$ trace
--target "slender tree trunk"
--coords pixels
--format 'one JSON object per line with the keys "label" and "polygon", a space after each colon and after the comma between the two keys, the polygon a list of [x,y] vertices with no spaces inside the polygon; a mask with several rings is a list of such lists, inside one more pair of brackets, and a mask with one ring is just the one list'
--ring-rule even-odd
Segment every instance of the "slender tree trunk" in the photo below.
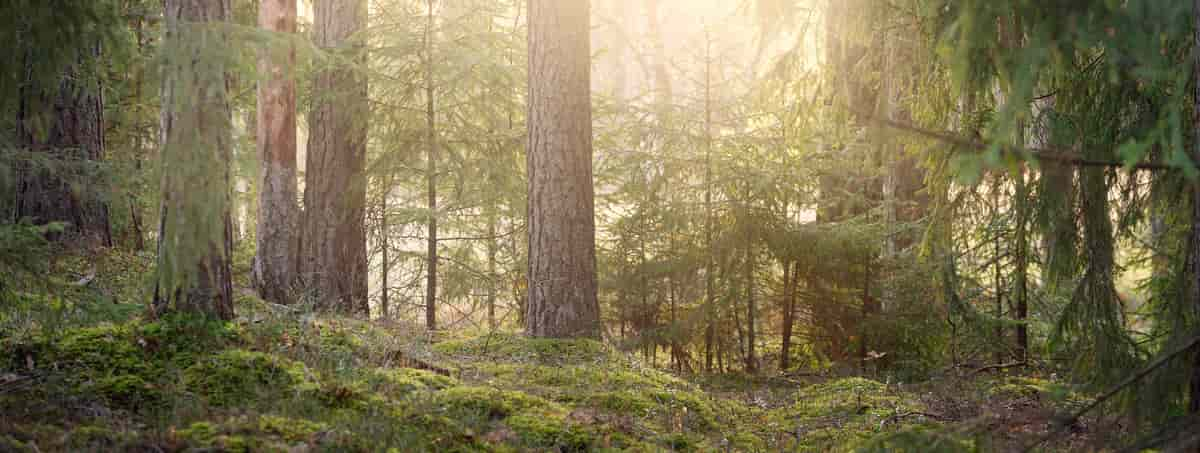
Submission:
{"label": "slender tree trunk", "polygon": [[[253,272],[254,285],[263,299],[280,305],[292,303],[292,284],[297,275],[299,208],[297,204],[296,123],[296,84],[291,72],[295,64],[295,51],[290,42],[282,53],[272,49],[265,49],[259,57],[259,72],[263,78],[258,85],[257,126],[257,143],[260,160],[259,204],[257,212],[256,242],[257,246]],[[297,0],[263,0],[259,8],[259,26],[266,31],[292,35],[296,32]]]}
{"label": "slender tree trunk", "polygon": [[495,331],[498,327],[496,311],[497,251],[498,247],[496,235],[496,215],[494,207],[488,207],[488,231],[487,254],[488,258],[487,267],[487,294],[486,299],[488,322],[489,329]]}
{"label": "slender tree trunk", "polygon": [[[755,270],[754,241],[753,229],[747,223],[746,228],[745,275],[747,288],[746,292],[747,302],[747,341],[745,361],[746,372],[757,373],[756,340],[755,326],[757,306],[756,308],[754,277]],[[746,213],[749,215],[749,208]]]}
{"label": "slender tree trunk", "polygon": [[714,288],[713,237],[714,218],[712,203],[712,181],[713,177],[712,160],[713,143],[712,130],[712,108],[711,104],[712,72],[711,41],[706,30],[705,71],[705,121],[704,125],[705,141],[705,169],[704,178],[705,192],[704,196],[705,218],[704,234],[705,238],[705,312],[706,321],[705,332],[705,372],[711,372],[713,365],[713,352],[716,333],[716,313]]}
{"label": "slender tree trunk", "polygon": [[[1003,359],[1002,345],[1005,344],[1003,327],[999,325],[999,321],[1004,315],[1004,299],[1003,276],[1001,264],[1001,237],[999,231],[995,231],[993,241],[993,272],[995,296],[995,310],[994,314],[997,324],[994,332],[996,344],[995,359],[996,363],[1001,363]],[[996,174],[993,181],[992,192],[992,214],[994,218],[1000,216],[1000,192],[1002,187],[1000,174]]]}
{"label": "slender tree trunk", "polygon": [[426,136],[427,166],[426,170],[428,219],[427,228],[426,285],[425,302],[426,328],[430,331],[436,330],[438,266],[439,262],[438,251],[438,214],[437,182],[438,160],[436,134],[435,96],[433,76],[434,0],[429,0],[425,35],[426,121],[427,125]]}
{"label": "slender tree trunk", "polygon": [[[365,316],[369,314],[367,299],[367,263],[364,221],[366,195],[365,160],[368,113],[366,79],[358,68],[340,67],[319,69],[313,84],[314,101],[309,116],[309,142],[307,150],[301,269],[319,309],[340,311]],[[328,51],[341,53],[351,61],[362,63],[365,57],[361,44],[354,41],[354,35],[364,28],[366,20],[366,0],[315,0],[313,32],[315,45]]]}
{"label": "slender tree trunk", "polygon": [[1023,361],[1027,360],[1029,345],[1027,320],[1028,316],[1028,293],[1029,211],[1028,188],[1025,169],[1023,165],[1016,176],[1016,198],[1014,202],[1016,206],[1015,259],[1015,318],[1019,324],[1016,327],[1016,340],[1018,360]]}
{"label": "slender tree trunk", "polygon": [[380,304],[381,318],[385,319],[390,319],[391,315],[390,310],[390,280],[389,276],[391,264],[389,254],[390,243],[389,238],[388,211],[388,199],[390,195],[392,186],[392,179],[389,173],[388,183],[384,190],[384,194],[381,199],[380,214],[380,229],[379,233],[381,245],[381,269],[380,273],[381,281],[381,295]]}
{"label": "slender tree trunk", "polygon": [[158,249],[158,265],[154,304],[155,312],[176,311],[193,312],[228,320],[234,317],[230,260],[232,244],[230,169],[232,146],[231,111],[228,99],[229,82],[224,62],[212,61],[212,46],[224,46],[227,40],[221,28],[212,25],[230,20],[229,0],[166,0],[164,10],[166,26],[165,44],[169,56],[164,71],[162,102],[162,199]]}
{"label": "slender tree trunk", "polygon": [[784,293],[781,306],[782,310],[781,347],[779,364],[781,372],[790,369],[790,357],[791,339],[793,332],[795,307],[794,306],[795,295],[798,283],[799,273],[799,262],[785,261],[784,266]]}
{"label": "slender tree trunk", "polygon": [[[1191,249],[1192,263],[1192,292],[1191,296],[1197,312],[1200,313],[1200,183],[1193,182],[1192,240]],[[1191,387],[1189,407],[1190,413],[1195,414],[1200,413],[1200,352],[1195,352],[1191,381]],[[1194,110],[1200,113],[1200,57],[1193,61]],[[1200,0],[1193,1],[1194,46],[1200,50]],[[1193,114],[1193,122],[1194,134],[1200,138],[1200,114]],[[1193,163],[1200,163],[1200,143],[1196,143],[1193,153]]]}
{"label": "slender tree trunk", "polygon": [[[30,218],[37,224],[65,222],[71,235],[85,243],[113,246],[107,205],[97,197],[72,188],[92,188],[103,180],[82,163],[103,161],[105,152],[102,90],[98,83],[83,85],[90,77],[83,76],[84,62],[100,58],[99,46],[79,51],[76,64],[64,70],[62,78],[43,88],[39,80],[27,80],[21,91],[16,120],[18,143],[28,148],[31,155],[38,155],[67,165],[54,171],[28,164],[18,175],[15,210],[17,219]],[[48,114],[48,128],[43,131],[30,130],[25,126],[38,123],[31,115]]]}
{"label": "slender tree trunk", "polygon": [[526,322],[527,334],[538,337],[599,337],[601,329],[597,297],[591,127],[589,0],[529,0],[529,150],[527,159],[528,183],[529,285]]}

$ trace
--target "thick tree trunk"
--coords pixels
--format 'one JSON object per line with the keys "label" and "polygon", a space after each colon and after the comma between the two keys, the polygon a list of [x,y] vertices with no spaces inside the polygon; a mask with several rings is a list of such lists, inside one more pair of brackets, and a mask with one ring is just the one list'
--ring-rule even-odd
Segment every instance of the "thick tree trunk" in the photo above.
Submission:
{"label": "thick tree trunk", "polygon": [[[313,83],[314,101],[309,117],[309,139],[306,164],[301,271],[312,294],[316,297],[318,309],[341,311],[365,316],[369,314],[367,299],[367,263],[364,218],[366,193],[365,160],[368,113],[366,78],[356,68],[338,67],[320,70]],[[366,20],[366,0],[316,0],[314,7],[314,41],[317,46],[330,52],[339,52],[352,61],[361,62],[364,56],[360,44],[353,42],[353,36],[364,28]]]}
{"label": "thick tree trunk", "polygon": [[154,304],[155,312],[178,311],[198,313],[223,319],[232,319],[234,314],[230,262],[232,243],[230,164],[232,146],[231,111],[228,99],[228,79],[224,62],[211,60],[212,47],[225,45],[226,39],[221,28],[209,24],[229,21],[230,0],[166,0],[164,9],[166,25],[165,45],[169,56],[164,71],[162,102],[162,160],[166,166],[162,176],[162,199],[158,249],[158,268]]}
{"label": "thick tree trunk", "polygon": [[[39,89],[37,80],[27,80],[21,94],[17,116],[18,142],[29,149],[31,155],[43,155],[53,161],[62,162],[65,166],[52,171],[37,165],[30,165],[18,174],[15,213],[17,219],[30,218],[37,224],[68,222],[70,235],[84,243],[113,246],[107,205],[96,196],[78,191],[72,187],[93,188],[103,180],[84,163],[103,161],[105,152],[103,121],[103,103],[99,83],[85,84],[90,78],[81,73],[83,61],[99,57],[98,49],[80,51],[80,63],[64,71],[63,77],[45,89]],[[38,123],[28,117],[44,111],[49,116],[48,129],[43,131],[28,130],[25,126]],[[34,104],[48,104],[35,109]]]}
{"label": "thick tree trunk", "polygon": [[599,307],[597,299],[591,121],[589,0],[529,0],[529,150],[527,158],[528,176],[529,289],[527,305],[526,330],[529,335],[540,337],[599,337],[601,331]]}
{"label": "thick tree trunk", "polygon": [[[295,64],[295,50],[289,43],[286,50],[265,49],[259,58],[259,71],[263,80],[259,80],[257,112],[257,143],[260,161],[259,205],[257,210],[256,251],[253,273],[255,288],[264,300],[284,305],[292,303],[292,284],[297,277],[299,209],[297,204],[296,115],[296,85],[291,72]],[[296,0],[262,0],[259,11],[259,26],[264,30],[285,34],[295,34],[297,11]]]}

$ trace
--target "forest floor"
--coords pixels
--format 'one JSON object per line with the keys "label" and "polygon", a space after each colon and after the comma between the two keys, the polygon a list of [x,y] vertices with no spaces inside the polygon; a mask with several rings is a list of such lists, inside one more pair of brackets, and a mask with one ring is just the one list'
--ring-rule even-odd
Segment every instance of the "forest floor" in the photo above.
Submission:
{"label": "forest floor", "polygon": [[[202,322],[187,318],[145,319],[140,293],[151,257],[117,253],[57,259],[47,282],[22,285],[0,311],[0,452],[97,451],[808,451],[1019,451],[1048,432],[1056,414],[1081,404],[1085,398],[1032,371],[1023,374],[959,373],[917,384],[889,383],[887,379],[824,372],[806,376],[678,376],[650,367],[628,354],[591,340],[536,340],[509,333],[465,335],[431,339],[412,326],[329,317],[265,303],[244,292],[238,299],[238,320],[227,323]],[[1085,420],[1059,430],[1037,451],[1098,451],[1106,439]]]}

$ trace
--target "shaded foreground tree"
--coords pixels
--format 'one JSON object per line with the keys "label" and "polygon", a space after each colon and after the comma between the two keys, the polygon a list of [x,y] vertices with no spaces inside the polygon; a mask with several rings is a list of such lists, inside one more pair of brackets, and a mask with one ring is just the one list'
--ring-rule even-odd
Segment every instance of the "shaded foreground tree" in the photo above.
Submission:
{"label": "shaded foreground tree", "polygon": [[365,163],[367,130],[367,81],[357,66],[365,56],[354,36],[366,25],[367,8],[365,0],[318,0],[314,6],[314,40],[317,47],[335,53],[333,67],[320,69],[313,83],[313,105],[310,112],[305,181],[301,273],[319,308],[367,315],[367,264],[365,230],[365,214],[366,192]]}
{"label": "shaded foreground tree", "polygon": [[[86,241],[111,246],[112,240],[107,206],[95,192],[89,193],[77,189],[101,183],[93,164],[104,160],[105,142],[104,137],[102,88],[96,78],[86,75],[86,62],[100,57],[99,42],[79,51],[77,61],[64,70],[61,78],[46,86],[31,78],[22,86],[17,113],[17,142],[31,153],[16,185],[15,204],[16,219],[29,217],[36,223],[65,222],[70,225],[70,231]],[[43,122],[35,120],[39,113],[44,114]]]}
{"label": "shaded foreground tree", "polygon": [[527,334],[538,337],[598,337],[600,333],[599,307],[597,297],[590,85],[590,0],[529,0],[529,15],[528,178],[529,285],[525,322]]}
{"label": "shaded foreground tree", "polygon": [[[256,254],[253,271],[254,284],[262,299],[283,305],[291,302],[291,287],[297,271],[298,221],[296,159],[296,84],[290,72],[295,65],[295,48],[289,41],[281,52],[265,48],[259,58],[259,69],[261,80],[258,87],[257,136],[260,164],[259,204],[257,215]],[[263,0],[259,12],[259,26],[264,30],[290,35],[296,32],[297,5],[295,0]]]}
{"label": "shaded foreground tree", "polygon": [[227,319],[234,317],[230,262],[232,243],[230,168],[232,143],[231,124],[224,31],[214,24],[229,21],[230,0],[166,0],[164,7],[166,29],[164,55],[168,55],[164,68],[161,121],[162,145],[161,215],[158,239],[158,270],[153,304],[155,311],[186,311]]}

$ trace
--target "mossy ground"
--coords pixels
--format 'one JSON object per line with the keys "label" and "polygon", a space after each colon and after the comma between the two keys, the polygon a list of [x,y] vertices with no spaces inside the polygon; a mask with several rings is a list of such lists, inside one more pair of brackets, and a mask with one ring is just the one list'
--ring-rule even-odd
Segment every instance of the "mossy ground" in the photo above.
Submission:
{"label": "mossy ground", "polygon": [[[655,369],[605,344],[589,340],[554,341],[496,334],[434,342],[409,328],[330,317],[269,305],[245,294],[239,298],[237,322],[213,322],[181,317],[145,320],[134,295],[135,274],[149,263],[135,256],[117,256],[112,267],[99,269],[95,288],[110,298],[89,289],[51,296],[30,292],[0,313],[0,324],[20,327],[0,331],[0,451],[647,451],[965,451],[979,448],[977,442],[946,433],[942,417],[922,416],[946,411],[928,398],[928,390],[886,384],[866,378],[817,379],[810,383],[735,377],[692,381]],[[1009,378],[973,390],[981,400],[1028,398],[1058,391],[1043,381]],[[924,444],[929,450],[904,448]]]}

